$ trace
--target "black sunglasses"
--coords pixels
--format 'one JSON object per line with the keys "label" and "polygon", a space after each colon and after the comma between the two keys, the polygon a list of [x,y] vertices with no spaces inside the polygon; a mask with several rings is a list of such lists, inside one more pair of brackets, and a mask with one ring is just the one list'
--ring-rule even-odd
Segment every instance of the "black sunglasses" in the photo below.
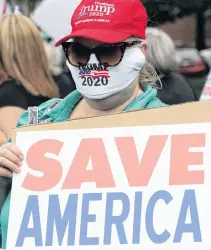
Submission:
{"label": "black sunglasses", "polygon": [[141,41],[134,41],[132,42],[124,42],[113,44],[103,44],[98,46],[94,48],[91,48],[76,42],[66,42],[62,43],[62,46],[67,59],[71,65],[76,66],[76,67],[85,65],[89,62],[91,54],[95,54],[99,62],[100,63],[108,67],[109,66],[115,66],[119,64],[122,60],[126,49],[132,47],[137,44],[141,44]]}

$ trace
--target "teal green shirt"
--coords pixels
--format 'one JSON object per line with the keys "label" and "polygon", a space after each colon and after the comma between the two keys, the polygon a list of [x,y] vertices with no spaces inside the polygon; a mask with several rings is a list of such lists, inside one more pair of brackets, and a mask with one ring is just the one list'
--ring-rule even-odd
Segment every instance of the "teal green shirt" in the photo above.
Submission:
{"label": "teal green shirt", "polygon": [[[82,98],[81,94],[76,90],[70,94],[65,98],[59,102],[56,106],[51,109],[48,108],[57,100],[55,99],[50,100],[42,104],[38,108],[39,111],[38,116],[38,120],[41,122],[61,122],[69,119],[72,112],[75,107],[80,101]],[[146,86],[143,88],[145,92],[140,95],[123,110],[125,111],[134,110],[147,109],[160,107],[167,106],[156,98],[157,93],[156,89],[155,89],[150,86]],[[2,248],[5,249],[6,247],[7,232],[8,228],[8,223],[10,203],[10,198],[11,194],[9,194],[3,206],[1,213],[0,220],[2,239]],[[18,127],[28,124],[28,111],[25,111],[20,118],[17,124],[17,128]]]}

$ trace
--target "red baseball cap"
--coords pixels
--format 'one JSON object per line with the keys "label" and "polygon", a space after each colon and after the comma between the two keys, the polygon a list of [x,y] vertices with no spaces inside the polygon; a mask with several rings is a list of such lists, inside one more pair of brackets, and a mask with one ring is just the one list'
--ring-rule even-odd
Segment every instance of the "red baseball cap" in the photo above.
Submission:
{"label": "red baseball cap", "polygon": [[148,20],[147,13],[142,3],[138,0],[82,0],[82,1],[73,14],[71,21],[72,31],[71,33],[60,40],[56,44],[57,47],[63,42],[67,41],[71,38],[81,37],[95,40],[101,42],[110,44],[120,42],[132,36],[140,37],[141,39],[145,39],[145,31],[147,26]]}

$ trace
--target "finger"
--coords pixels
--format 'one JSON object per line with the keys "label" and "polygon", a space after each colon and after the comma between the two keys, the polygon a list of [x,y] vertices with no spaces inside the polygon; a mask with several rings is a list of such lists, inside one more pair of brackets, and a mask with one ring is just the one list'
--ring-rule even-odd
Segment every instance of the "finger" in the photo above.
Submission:
{"label": "finger", "polygon": [[0,167],[1,167],[0,169],[2,169],[2,167],[8,169],[13,172],[18,173],[20,173],[21,169],[17,164],[15,164],[7,159],[8,158],[0,157]]}
{"label": "finger", "polygon": [[12,178],[13,175],[11,171],[6,169],[2,167],[0,167],[0,176],[5,177]]}
{"label": "finger", "polygon": [[21,166],[22,163],[19,157],[13,153],[13,152],[6,148],[2,148],[1,151],[1,157],[5,157],[5,158],[19,166]]}
{"label": "finger", "polygon": [[9,149],[10,151],[18,157],[19,157],[20,160],[23,160],[23,153],[21,151],[15,144],[11,143],[7,143],[6,145],[5,143],[5,148]]}

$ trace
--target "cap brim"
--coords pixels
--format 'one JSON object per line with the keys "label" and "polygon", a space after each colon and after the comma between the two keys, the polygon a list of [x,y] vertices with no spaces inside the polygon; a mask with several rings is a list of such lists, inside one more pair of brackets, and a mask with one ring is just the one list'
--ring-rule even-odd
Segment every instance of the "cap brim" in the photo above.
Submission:
{"label": "cap brim", "polygon": [[64,42],[70,39],[71,38],[75,38],[80,37],[94,40],[99,42],[111,44],[120,42],[125,40],[132,36],[132,34],[119,32],[119,31],[110,30],[94,29],[83,29],[76,31],[64,37],[55,44],[56,47],[61,45]]}

